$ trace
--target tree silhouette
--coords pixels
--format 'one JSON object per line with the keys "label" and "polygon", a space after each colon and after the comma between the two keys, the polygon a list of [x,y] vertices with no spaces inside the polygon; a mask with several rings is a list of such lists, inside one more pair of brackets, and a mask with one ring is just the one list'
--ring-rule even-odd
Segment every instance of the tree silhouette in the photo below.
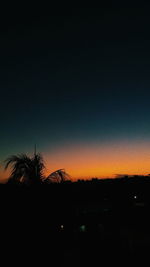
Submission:
{"label": "tree silhouette", "polygon": [[11,174],[9,178],[9,182],[16,183],[33,184],[37,184],[41,183],[44,178],[43,172],[45,168],[45,167],[42,155],[39,153],[34,153],[33,157],[30,157],[25,154],[15,155],[10,156],[10,157],[5,160],[5,169],[7,169],[10,165],[11,167]]}
{"label": "tree silhouette", "polygon": [[45,180],[45,182],[51,183],[52,182],[56,182],[61,183],[69,179],[70,178],[68,174],[66,173],[64,169],[59,169],[55,171],[50,174]]}

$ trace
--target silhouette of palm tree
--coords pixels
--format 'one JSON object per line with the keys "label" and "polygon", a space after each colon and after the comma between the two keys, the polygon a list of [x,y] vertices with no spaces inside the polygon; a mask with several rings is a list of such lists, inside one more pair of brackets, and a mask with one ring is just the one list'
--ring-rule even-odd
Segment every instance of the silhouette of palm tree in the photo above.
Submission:
{"label": "silhouette of palm tree", "polygon": [[45,180],[45,182],[49,182],[47,183],[53,182],[57,182],[61,183],[69,179],[70,177],[65,171],[64,169],[59,169],[55,171],[50,174]]}
{"label": "silhouette of palm tree", "polygon": [[43,172],[45,168],[45,167],[42,155],[39,153],[34,153],[33,157],[30,157],[25,154],[15,155],[10,156],[10,157],[5,160],[5,171],[10,165],[11,167],[11,174],[9,178],[10,183],[11,182],[18,183],[33,184],[37,184],[41,183],[44,178]]}

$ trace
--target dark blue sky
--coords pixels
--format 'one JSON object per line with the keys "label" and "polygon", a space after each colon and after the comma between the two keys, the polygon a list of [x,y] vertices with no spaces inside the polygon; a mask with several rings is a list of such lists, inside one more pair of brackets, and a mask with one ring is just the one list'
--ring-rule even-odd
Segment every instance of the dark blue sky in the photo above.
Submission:
{"label": "dark blue sky", "polygon": [[116,6],[105,8],[70,8],[70,10],[51,8],[49,15],[38,11],[22,12],[4,13],[1,19],[0,52],[0,92],[1,102],[0,107],[1,121],[0,144],[0,159],[2,160],[10,154],[24,152],[32,152],[35,142],[42,152],[47,151],[52,152],[55,148],[67,146],[73,144],[90,143],[117,142],[125,139],[130,141],[138,139],[145,141],[150,139],[150,106],[149,102],[150,96],[150,28],[149,5],[141,7],[120,7]]}

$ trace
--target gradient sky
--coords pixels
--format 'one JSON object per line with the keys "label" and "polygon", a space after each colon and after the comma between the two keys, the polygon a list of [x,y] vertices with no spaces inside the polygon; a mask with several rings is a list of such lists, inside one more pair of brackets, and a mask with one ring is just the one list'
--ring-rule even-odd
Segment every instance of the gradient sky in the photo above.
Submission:
{"label": "gradient sky", "polygon": [[[104,177],[122,173],[137,174],[150,174],[150,33],[149,5],[136,7],[119,7],[114,4],[106,8],[68,8],[70,9],[52,7],[47,14],[36,9],[25,12],[23,7],[19,13],[13,12],[9,13],[5,9],[1,18],[0,39],[0,108],[1,120],[0,143],[0,162],[10,155],[23,152],[31,154],[36,142],[38,150],[45,156],[47,167],[47,173],[63,167],[74,178]],[[3,174],[3,166],[1,166],[0,174],[1,180],[9,174]]]}

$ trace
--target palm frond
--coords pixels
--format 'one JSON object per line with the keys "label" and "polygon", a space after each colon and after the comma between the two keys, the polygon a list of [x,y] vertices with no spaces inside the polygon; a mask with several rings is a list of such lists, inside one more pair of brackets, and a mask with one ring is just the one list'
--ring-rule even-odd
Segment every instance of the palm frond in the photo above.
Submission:
{"label": "palm frond", "polygon": [[13,155],[9,157],[4,161],[5,164],[5,168],[4,166],[5,170],[10,166],[8,165],[10,165],[17,161],[18,159],[19,161],[19,157],[15,155]]}
{"label": "palm frond", "polygon": [[32,158],[25,154],[21,154],[19,155],[13,155],[6,159],[5,162],[5,169],[7,169],[10,165],[11,169],[11,172],[10,179],[15,181],[17,180],[18,181],[30,183],[35,183],[40,182],[43,177],[44,177],[43,172],[43,171],[45,167],[43,158],[41,154],[37,154],[32,157]]}
{"label": "palm frond", "polygon": [[53,172],[47,177],[45,181],[52,182],[50,181],[54,182],[52,181],[59,182],[63,182],[69,179],[70,177],[68,173],[66,173],[65,169],[59,169]]}

